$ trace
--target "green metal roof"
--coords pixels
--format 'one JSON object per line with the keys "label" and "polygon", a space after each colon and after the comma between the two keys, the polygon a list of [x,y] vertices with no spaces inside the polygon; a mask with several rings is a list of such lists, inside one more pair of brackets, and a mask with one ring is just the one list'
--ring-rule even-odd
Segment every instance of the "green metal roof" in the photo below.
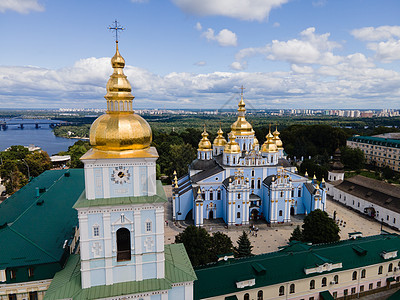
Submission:
{"label": "green metal roof", "polygon": [[85,192],[81,194],[78,200],[73,207],[77,209],[80,208],[93,207],[104,206],[125,205],[134,204],[157,203],[163,203],[167,201],[167,200],[161,181],[157,181],[156,186],[156,195],[150,196],[123,197],[107,198],[103,198],[99,199],[91,200],[86,199]]}
{"label": "green metal roof", "polygon": [[388,147],[391,147],[400,148],[400,140],[383,138],[382,137],[366,136],[355,136],[351,137],[347,140],[358,142],[366,143],[376,145],[380,145]]}
{"label": "green metal roof", "polygon": [[183,244],[174,244],[170,245],[165,245],[165,278],[161,279],[151,279],[98,286],[85,289],[81,289],[80,259],[79,255],[71,255],[64,269],[56,274],[48,290],[45,295],[44,299],[95,299],[153,291],[171,289],[171,285],[175,283],[193,281],[197,279],[196,275],[192,267]]}
{"label": "green metal roof", "polygon": [[[0,248],[0,269],[51,263],[60,261],[64,252],[63,246],[65,241],[73,236],[73,228],[78,225],[77,211],[71,207],[84,189],[84,178],[82,169],[72,169],[70,170],[53,170],[45,172],[33,180],[20,190],[0,204],[0,240],[8,245]],[[42,188],[46,186],[46,191],[37,196],[36,187]],[[64,176],[67,171],[70,176]]]}
{"label": "green metal roof", "polygon": [[320,291],[320,296],[322,300],[334,300],[334,298],[331,294],[329,290],[321,292]]}
{"label": "green metal roof", "polygon": [[[322,273],[330,273],[386,262],[380,254],[384,251],[391,249],[400,249],[400,236],[396,234],[387,234],[349,240],[340,241],[335,243],[314,245],[308,245],[297,242],[293,242],[279,251],[246,258],[232,260],[222,263],[216,263],[196,268],[195,271],[198,279],[194,284],[194,299],[200,299],[225,295],[233,294],[243,290],[252,289],[315,276],[322,275],[319,273],[313,273],[306,275],[303,269],[317,266],[327,262],[342,263],[342,268]],[[255,286],[238,289],[235,283],[242,277],[255,278]],[[361,256],[354,250],[354,245],[366,250]],[[258,273],[259,265],[267,271]]]}

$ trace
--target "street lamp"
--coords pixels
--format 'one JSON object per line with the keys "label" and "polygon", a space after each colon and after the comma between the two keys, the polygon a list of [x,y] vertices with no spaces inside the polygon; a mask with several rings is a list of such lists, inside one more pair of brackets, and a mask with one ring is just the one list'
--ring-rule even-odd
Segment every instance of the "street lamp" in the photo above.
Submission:
{"label": "street lamp", "polygon": [[30,171],[29,166],[23,158],[22,160],[27,167],[28,173],[28,182],[30,179]]}

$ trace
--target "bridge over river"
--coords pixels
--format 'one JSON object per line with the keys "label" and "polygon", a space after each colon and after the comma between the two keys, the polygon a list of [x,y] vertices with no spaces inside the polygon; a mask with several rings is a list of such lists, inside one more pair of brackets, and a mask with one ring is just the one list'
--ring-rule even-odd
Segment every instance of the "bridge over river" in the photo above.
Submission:
{"label": "bridge over river", "polygon": [[71,125],[72,123],[64,121],[48,120],[33,120],[29,119],[31,120],[18,120],[0,121],[0,130],[5,130],[10,126],[16,126],[21,129],[24,129],[25,126],[32,126],[37,129],[42,128],[40,127],[47,124],[50,128],[54,128],[56,126],[60,126]]}

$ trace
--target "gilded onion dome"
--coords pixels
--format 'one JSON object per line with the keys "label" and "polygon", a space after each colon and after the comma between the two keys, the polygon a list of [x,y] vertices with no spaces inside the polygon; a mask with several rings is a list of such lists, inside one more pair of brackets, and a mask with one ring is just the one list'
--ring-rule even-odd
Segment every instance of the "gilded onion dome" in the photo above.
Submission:
{"label": "gilded onion dome", "polygon": [[116,52],[111,61],[111,65],[114,70],[108,81],[106,88],[107,90],[105,97],[107,101],[107,112],[95,120],[90,129],[90,143],[94,149],[111,152],[116,152],[132,150],[144,150],[149,148],[152,140],[152,132],[150,127],[146,120],[133,112],[132,105],[132,101],[134,97],[131,93],[132,87],[123,72],[125,64],[123,57],[119,54],[118,41],[116,43]]}
{"label": "gilded onion dome", "polygon": [[266,136],[266,140],[262,146],[261,148],[261,152],[266,153],[273,153],[278,152],[278,148],[274,142],[273,140],[273,136],[271,133],[271,131],[269,131],[269,132]]}
{"label": "gilded onion dome", "polygon": [[278,149],[283,149],[283,144],[280,138],[279,137],[280,134],[276,126],[276,130],[273,133],[273,140]]}
{"label": "gilded onion dome", "polygon": [[255,145],[259,145],[259,143],[258,139],[254,136],[253,143]]}
{"label": "gilded onion dome", "polygon": [[238,119],[231,125],[231,129],[234,134],[239,136],[244,135],[250,135],[254,134],[254,132],[252,126],[245,118],[246,109],[245,108],[245,103],[243,97],[243,90],[242,88],[241,99],[238,105]]}
{"label": "gilded onion dome", "polygon": [[211,143],[208,138],[208,134],[209,135],[206,130],[205,126],[204,125],[204,130],[202,134],[202,138],[199,143],[198,146],[198,150],[211,150]]}
{"label": "gilded onion dome", "polygon": [[226,139],[223,136],[223,132],[221,128],[221,126],[217,132],[217,136],[214,140],[213,142],[213,146],[225,146],[227,143]]}
{"label": "gilded onion dome", "polygon": [[235,141],[236,137],[232,131],[229,135],[229,142],[225,145],[224,152],[225,153],[236,154],[241,152],[241,150],[239,144]]}

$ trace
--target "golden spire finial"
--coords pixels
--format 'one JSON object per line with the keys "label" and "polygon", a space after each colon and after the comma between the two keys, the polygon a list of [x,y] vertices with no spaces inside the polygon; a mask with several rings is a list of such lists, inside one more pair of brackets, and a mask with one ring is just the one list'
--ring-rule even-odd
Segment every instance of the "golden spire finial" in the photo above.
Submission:
{"label": "golden spire finial", "polygon": [[202,139],[200,141],[198,145],[198,150],[210,150],[212,147],[211,143],[208,138],[208,134],[209,135],[206,130],[206,124],[204,124],[204,130],[201,135],[202,135]]}

